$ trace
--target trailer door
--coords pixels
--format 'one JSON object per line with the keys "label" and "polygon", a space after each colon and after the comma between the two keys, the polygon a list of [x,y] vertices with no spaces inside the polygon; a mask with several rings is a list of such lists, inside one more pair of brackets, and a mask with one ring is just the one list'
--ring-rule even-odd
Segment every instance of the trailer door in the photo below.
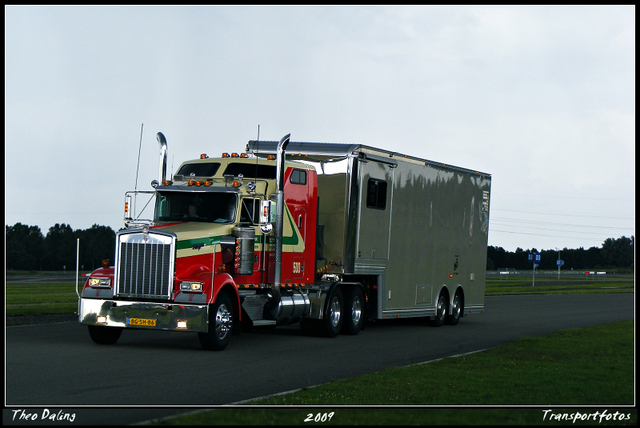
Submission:
{"label": "trailer door", "polygon": [[369,158],[359,159],[359,182],[360,186],[357,243],[357,259],[367,259],[388,260],[390,225],[392,202],[393,180],[395,164],[386,162],[379,162]]}

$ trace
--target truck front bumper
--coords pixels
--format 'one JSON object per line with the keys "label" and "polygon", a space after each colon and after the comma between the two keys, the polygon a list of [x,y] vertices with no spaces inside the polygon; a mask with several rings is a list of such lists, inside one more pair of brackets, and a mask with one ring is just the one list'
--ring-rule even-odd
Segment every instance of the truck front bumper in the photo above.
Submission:
{"label": "truck front bumper", "polygon": [[79,307],[79,322],[86,325],[97,325],[111,327],[138,328],[177,331],[208,332],[208,305],[175,304],[169,303],[110,300],[80,298]]}

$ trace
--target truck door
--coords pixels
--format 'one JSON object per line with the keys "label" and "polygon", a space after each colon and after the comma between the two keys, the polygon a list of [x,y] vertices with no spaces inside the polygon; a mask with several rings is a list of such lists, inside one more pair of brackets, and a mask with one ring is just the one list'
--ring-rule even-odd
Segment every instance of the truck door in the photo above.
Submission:
{"label": "truck door", "polygon": [[314,283],[315,271],[315,231],[317,219],[317,180],[315,171],[299,168],[292,168],[287,171],[284,190],[286,202],[290,215],[286,220],[289,226],[285,225],[285,236],[283,236],[283,253],[282,280],[294,283]]}
{"label": "truck door", "polygon": [[391,212],[392,206],[393,181],[395,165],[391,163],[381,162],[369,159],[360,159],[358,168],[360,185],[358,227],[356,248],[357,252],[357,259],[367,259],[388,260]]}

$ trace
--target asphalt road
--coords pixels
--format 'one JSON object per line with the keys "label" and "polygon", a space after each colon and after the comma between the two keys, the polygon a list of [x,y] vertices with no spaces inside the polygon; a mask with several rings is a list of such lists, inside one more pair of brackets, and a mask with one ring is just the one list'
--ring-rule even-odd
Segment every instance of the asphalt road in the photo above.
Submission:
{"label": "asphalt road", "polygon": [[225,405],[349,377],[375,372],[388,367],[408,365],[499,346],[524,336],[541,336],[563,329],[584,327],[602,323],[634,319],[634,294],[588,294],[583,295],[542,295],[486,297],[484,314],[464,317],[457,326],[430,327],[426,320],[398,320],[370,323],[358,336],[340,336],[334,339],[303,336],[297,325],[268,330],[256,330],[232,338],[230,345],[222,352],[202,351],[196,334],[135,330],[125,330],[115,346],[99,346],[92,342],[85,326],[73,322],[6,327],[6,386],[3,424],[19,422],[22,411],[33,412],[40,420],[45,409],[63,419],[65,414],[76,415],[75,425],[123,425],[193,410],[193,406]]}

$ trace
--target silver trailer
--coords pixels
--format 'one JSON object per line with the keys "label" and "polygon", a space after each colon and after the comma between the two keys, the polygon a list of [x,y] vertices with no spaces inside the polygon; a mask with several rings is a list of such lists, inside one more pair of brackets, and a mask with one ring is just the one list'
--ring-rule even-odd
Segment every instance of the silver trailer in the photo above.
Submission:
{"label": "silver trailer", "polygon": [[[457,324],[461,316],[484,311],[484,298],[491,178],[488,174],[359,144],[289,142],[286,153],[286,158],[312,164],[318,173],[318,221],[316,247],[316,273],[327,283],[356,283],[362,285],[366,302],[365,318],[378,319],[431,316],[435,325]],[[276,154],[278,141],[249,141],[247,151],[259,157]]]}

